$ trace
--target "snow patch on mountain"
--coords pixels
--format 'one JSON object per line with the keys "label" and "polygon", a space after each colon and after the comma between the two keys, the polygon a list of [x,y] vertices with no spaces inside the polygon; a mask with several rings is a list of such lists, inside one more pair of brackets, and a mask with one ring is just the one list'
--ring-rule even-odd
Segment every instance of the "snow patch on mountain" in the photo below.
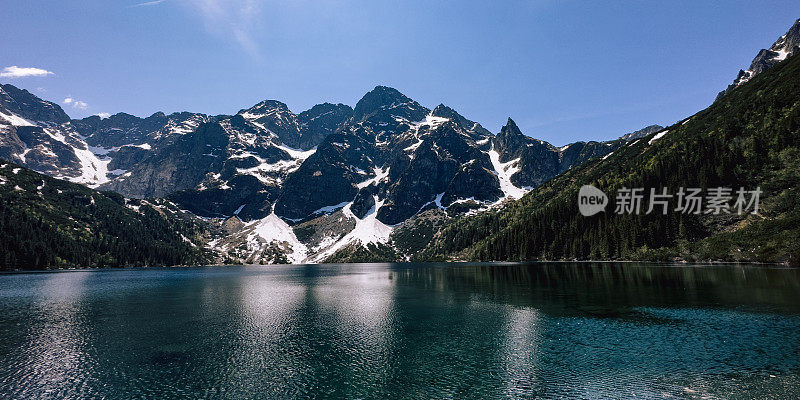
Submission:
{"label": "snow patch on mountain", "polygon": [[424,126],[428,126],[432,128],[432,129],[437,127],[450,120],[447,118],[435,116],[431,114],[426,115],[425,119],[417,122],[413,125],[418,131],[420,127]]}
{"label": "snow patch on mountain", "polygon": [[377,196],[373,196],[375,204],[361,220],[351,212],[352,201],[350,202],[341,210],[345,216],[356,220],[356,224],[355,228],[333,244],[317,254],[311,257],[306,261],[319,262],[334,254],[339,250],[350,244],[360,244],[365,246],[371,243],[386,243],[389,241],[393,228],[385,224],[377,219],[377,212],[383,205],[385,201],[379,201]]}
{"label": "snow patch on mountain", "polygon": [[419,140],[415,143],[403,149],[407,152],[412,152],[416,150],[424,141],[423,139],[419,138],[417,139]]}
{"label": "snow patch on mountain", "polygon": [[317,215],[322,214],[328,214],[340,209],[351,203],[346,201],[335,205],[328,206],[322,207],[314,211],[313,214]]}
{"label": "snow patch on mountain", "polygon": [[15,126],[35,126],[34,124],[21,117],[18,116],[12,113],[6,114],[0,111],[0,119],[5,120],[9,124]]}
{"label": "snow patch on mountain", "polygon": [[669,130],[665,130],[656,134],[648,143],[650,145],[651,145],[656,141],[661,138],[669,132]]}
{"label": "snow patch on mountain", "polygon": [[302,162],[303,161],[312,155],[316,152],[317,148],[315,147],[311,149],[307,150],[296,149],[285,145],[276,145],[274,146],[286,152],[293,158]]}
{"label": "snow patch on mountain", "polygon": [[123,147],[127,146],[136,147],[146,150],[151,150],[152,148],[150,144],[148,143],[144,143],[136,145],[132,144],[123,146]]}
{"label": "snow patch on mountain", "polygon": [[89,151],[98,156],[104,156],[108,154],[110,152],[115,151],[118,149],[116,148],[105,148],[101,146],[93,146],[87,145]]}
{"label": "snow patch on mountain", "polygon": [[66,179],[72,182],[81,183],[93,188],[109,181],[108,174],[108,165],[111,160],[101,160],[88,149],[83,149],[73,148],[74,153],[79,160],[81,165],[81,175],[76,177],[67,177]]}
{"label": "snow patch on mountain", "polygon": [[377,184],[381,182],[388,177],[389,171],[389,167],[384,170],[380,168],[374,168],[375,177],[366,180],[356,185],[360,189],[369,186],[374,183]]}
{"label": "snow patch on mountain", "polygon": [[253,228],[247,239],[248,245],[252,248],[258,248],[260,243],[272,244],[273,243],[290,247],[286,253],[288,260],[293,263],[298,263],[305,259],[308,251],[307,247],[297,239],[292,228],[284,221],[273,212],[264,218],[253,222],[247,226]]}
{"label": "snow patch on mountain", "polygon": [[[421,212],[429,206],[429,205],[434,204],[440,209],[442,210],[446,210],[446,207],[443,206],[441,202],[444,195],[444,192],[437,194],[433,201],[432,200],[422,205],[417,212],[417,213]],[[453,202],[453,204],[462,202],[467,200],[459,199]],[[475,199],[473,198],[475,197],[471,198],[469,199]]]}
{"label": "snow patch on mountain", "polygon": [[500,188],[504,194],[504,198],[499,200],[501,201],[507,198],[518,199],[522,197],[529,190],[515,186],[511,181],[512,176],[519,171],[518,162],[521,160],[518,158],[504,163],[500,162],[500,157],[498,152],[493,147],[488,153],[495,172],[500,182]]}

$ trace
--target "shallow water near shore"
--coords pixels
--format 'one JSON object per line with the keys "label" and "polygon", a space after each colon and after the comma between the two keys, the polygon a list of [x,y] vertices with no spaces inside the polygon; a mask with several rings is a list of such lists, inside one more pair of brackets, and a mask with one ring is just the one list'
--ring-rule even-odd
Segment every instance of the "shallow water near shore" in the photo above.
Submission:
{"label": "shallow water near shore", "polygon": [[748,265],[653,265],[630,263],[537,263],[529,264],[400,264],[269,266],[99,270],[0,275],[0,398],[501,398],[800,398],[800,270]]}

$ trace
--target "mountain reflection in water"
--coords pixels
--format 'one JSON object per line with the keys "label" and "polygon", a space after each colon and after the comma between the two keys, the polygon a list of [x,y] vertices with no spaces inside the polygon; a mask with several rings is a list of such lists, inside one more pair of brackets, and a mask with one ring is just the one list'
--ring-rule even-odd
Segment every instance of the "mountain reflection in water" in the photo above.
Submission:
{"label": "mountain reflection in water", "polygon": [[496,398],[500,397],[545,398],[673,397],[684,398],[799,398],[800,386],[800,270],[751,266],[664,266],[627,263],[540,263],[532,264],[399,264],[200,268],[86,271],[0,275],[0,397],[21,398],[105,397],[210,398]]}

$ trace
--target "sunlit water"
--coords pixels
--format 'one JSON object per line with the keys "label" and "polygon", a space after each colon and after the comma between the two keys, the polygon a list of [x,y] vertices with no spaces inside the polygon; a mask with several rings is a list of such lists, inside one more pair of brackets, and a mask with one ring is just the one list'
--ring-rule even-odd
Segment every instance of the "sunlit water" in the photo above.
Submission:
{"label": "sunlit water", "polygon": [[168,269],[83,271],[0,275],[0,398],[481,398],[800,398],[800,271],[780,268],[716,266],[647,266],[632,264],[555,263],[522,265],[391,265],[263,267],[223,267]]}

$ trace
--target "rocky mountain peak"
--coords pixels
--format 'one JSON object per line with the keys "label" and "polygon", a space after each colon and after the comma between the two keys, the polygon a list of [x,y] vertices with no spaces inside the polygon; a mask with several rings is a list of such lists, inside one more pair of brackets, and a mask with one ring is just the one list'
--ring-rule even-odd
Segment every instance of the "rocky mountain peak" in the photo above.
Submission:
{"label": "rocky mountain peak", "polygon": [[769,50],[777,52],[786,51],[794,54],[800,46],[800,17],[787,32],[787,33],[778,39]]}
{"label": "rocky mountain peak", "polygon": [[453,109],[443,104],[439,104],[432,112],[431,115],[438,117],[446,118],[454,122],[462,128],[466,130],[473,135],[476,140],[479,137],[488,137],[493,135],[490,132],[479,124],[464,117],[459,113]]}
{"label": "rocky mountain peak", "polygon": [[301,135],[301,128],[296,115],[290,111],[286,104],[276,100],[265,100],[248,109],[239,110],[238,114],[248,121],[256,125],[259,129],[266,130],[278,136],[282,142],[292,147],[299,148],[305,147]]}
{"label": "rocky mountain peak", "polygon": [[436,106],[432,112],[432,115],[447,118],[451,118],[457,115],[460,116],[455,110],[441,103]]}
{"label": "rocky mountain peak", "polygon": [[417,103],[412,100],[397,90],[386,86],[376,86],[374,89],[367,93],[358,101],[354,110],[354,119],[357,121],[380,110],[406,103]]}
{"label": "rocky mountain peak", "polygon": [[644,137],[652,133],[655,133],[665,128],[661,126],[654,124],[655,125],[650,125],[639,130],[625,134],[619,138],[626,141],[630,141]]}
{"label": "rocky mountain peak", "polygon": [[517,136],[524,136],[524,135],[514,121],[509,117],[506,124],[501,128],[501,132],[498,135],[498,137],[502,136],[506,137]]}
{"label": "rocky mountain peak", "polygon": [[121,112],[114,114],[104,120],[107,120],[109,124],[124,125],[131,125],[141,120],[142,119],[138,117],[124,112]]}
{"label": "rocky mountain peak", "polygon": [[0,85],[0,110],[5,114],[14,114],[32,123],[40,125],[49,126],[56,125],[70,121],[70,118],[59,105],[41,99],[24,89],[20,89],[10,84]]}
{"label": "rocky mountain peak", "polygon": [[475,122],[470,121],[453,109],[443,104],[440,104],[434,108],[430,115],[437,117],[446,118],[457,123],[466,129],[470,128]]}
{"label": "rocky mountain peak", "polygon": [[304,140],[303,146],[309,148],[317,145],[328,135],[334,132],[346,121],[351,118],[353,114],[353,110],[350,106],[343,104],[321,103],[301,113],[297,117],[298,121],[302,126],[302,136]]}
{"label": "rocky mountain peak", "polygon": [[256,116],[259,116],[271,114],[278,112],[290,112],[288,106],[284,103],[277,100],[272,100],[268,99],[258,103],[252,107],[248,109],[239,110],[238,114],[248,114]]}
{"label": "rocky mountain peak", "polygon": [[717,99],[739,86],[750,80],[755,76],[770,68],[776,64],[789,58],[800,50],[800,19],[798,19],[786,33],[776,40],[769,49],[761,49],[751,63],[750,67],[746,70],[740,70],[734,82],[723,91],[718,94]]}
{"label": "rocky mountain peak", "polygon": [[493,146],[500,156],[500,160],[504,162],[517,157],[521,151],[527,148],[527,144],[532,141],[532,139],[524,135],[514,121],[509,117],[506,124],[502,127],[500,132],[493,138],[492,143]]}
{"label": "rocky mountain peak", "polygon": [[[301,112],[298,116],[298,120],[303,124],[318,124],[324,121],[334,122],[338,125],[353,114],[353,108],[344,104],[335,104],[326,102],[324,103],[315,105],[311,109]],[[337,126],[333,126],[334,130]],[[340,118],[344,116],[344,119]]]}

